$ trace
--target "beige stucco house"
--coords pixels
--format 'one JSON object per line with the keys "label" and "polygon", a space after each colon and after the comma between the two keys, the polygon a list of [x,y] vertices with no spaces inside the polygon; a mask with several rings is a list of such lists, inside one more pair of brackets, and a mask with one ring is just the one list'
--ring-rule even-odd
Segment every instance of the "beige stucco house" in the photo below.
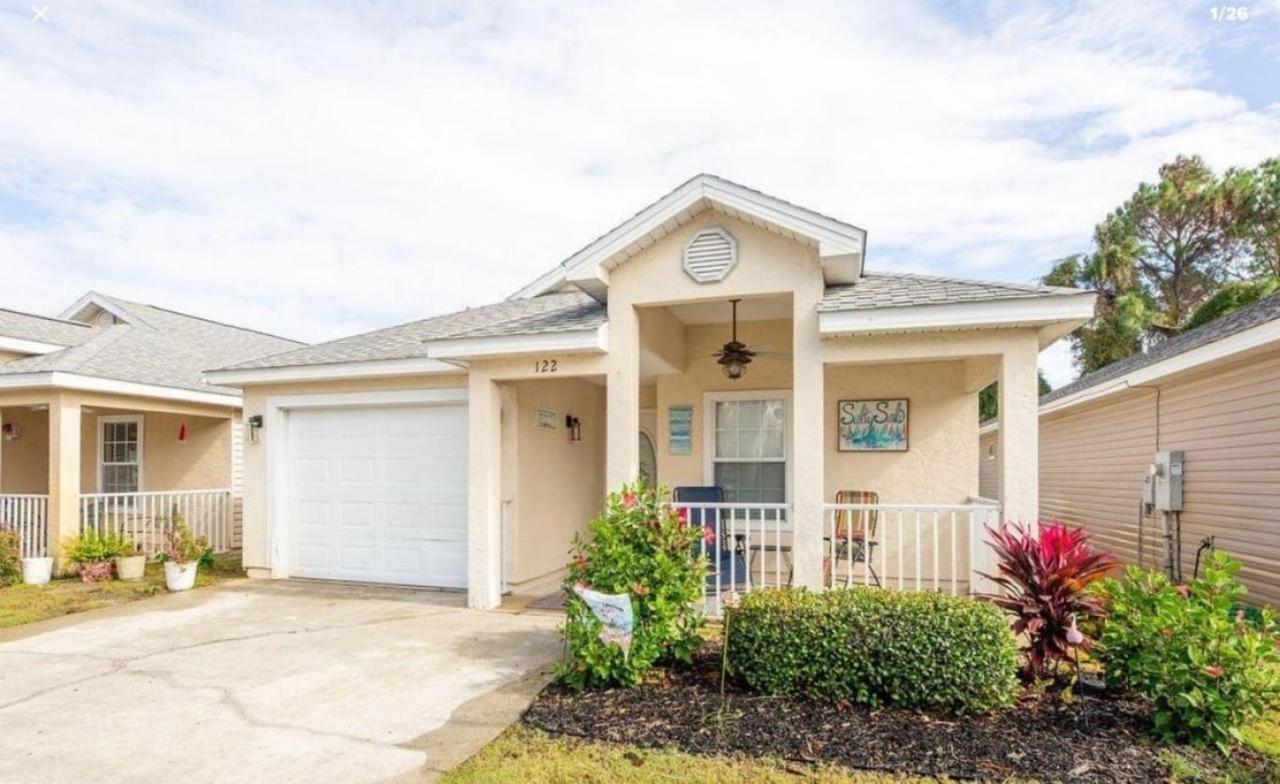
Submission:
{"label": "beige stucco house", "polygon": [[200,375],[210,364],[248,359],[300,347],[300,343],[155,307],[90,292],[55,318],[0,309],[0,523],[20,530],[24,556],[59,555],[63,544],[83,528],[124,531],[145,549],[155,549],[166,525],[179,513],[219,550],[238,546],[237,513],[240,477],[240,390],[208,384]]}
{"label": "beige stucco house", "polygon": [[[502,302],[224,367],[206,375],[213,384],[241,387],[252,438],[245,451],[244,561],[254,577],[296,576],[467,588],[472,607],[495,607],[504,591],[534,585],[561,569],[572,537],[598,509],[605,492],[644,473],[669,487],[715,488],[718,499],[694,510],[714,517],[738,586],[856,579],[967,590],[983,521],[1036,516],[1037,498],[1036,360],[1040,350],[1093,316],[1094,296],[1077,290],[909,275],[867,265],[867,232],[856,226],[713,176],[698,175],[613,228]],[[1003,491],[998,499],[980,500],[976,393],[998,378],[1008,425],[1002,439]],[[872,511],[833,505],[839,490],[875,492],[874,576],[840,547],[843,513]],[[891,428],[860,442],[872,425]]]}
{"label": "beige stucco house", "polygon": [[[1186,579],[1192,576],[1201,542],[1209,536],[1217,546],[1243,561],[1241,575],[1254,600],[1280,605],[1280,296],[1274,296],[1089,375],[1040,398],[1040,507],[1042,515],[1085,526],[1102,546],[1128,561],[1163,568],[1165,513],[1158,508],[1143,508],[1145,482],[1158,452],[1182,452],[1182,508],[1169,514],[1170,534],[1181,534],[1181,548],[1174,540],[1175,565]],[[984,423],[980,435],[981,485],[984,493],[999,493],[1000,422]]]}

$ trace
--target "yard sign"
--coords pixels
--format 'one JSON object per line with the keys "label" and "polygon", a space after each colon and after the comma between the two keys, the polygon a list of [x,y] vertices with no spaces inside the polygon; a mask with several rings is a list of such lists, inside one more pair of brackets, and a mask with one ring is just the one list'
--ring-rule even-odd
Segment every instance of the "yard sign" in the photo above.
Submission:
{"label": "yard sign", "polygon": [[838,450],[842,452],[883,451],[908,451],[908,439],[909,400],[905,399],[847,400],[838,402]]}

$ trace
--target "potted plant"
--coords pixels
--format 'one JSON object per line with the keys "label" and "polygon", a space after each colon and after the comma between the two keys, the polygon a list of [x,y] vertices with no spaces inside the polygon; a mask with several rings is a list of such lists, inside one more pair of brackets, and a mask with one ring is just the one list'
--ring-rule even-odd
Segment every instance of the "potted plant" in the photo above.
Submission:
{"label": "potted plant", "polygon": [[95,582],[110,579],[112,575],[113,563],[116,556],[127,549],[127,540],[120,534],[99,534],[94,531],[86,531],[70,542],[64,550],[65,557],[77,564],[81,580],[85,582]]}
{"label": "potted plant", "polygon": [[193,588],[200,560],[205,556],[209,549],[207,541],[204,537],[195,537],[180,515],[175,515],[172,526],[166,535],[164,549],[157,555],[157,559],[164,564],[166,587],[171,591],[183,591]]}
{"label": "potted plant", "polygon": [[21,574],[22,582],[29,585],[44,585],[51,581],[54,558],[47,557],[27,557],[21,559]]}
{"label": "potted plant", "polygon": [[125,539],[125,545],[115,557],[114,562],[117,579],[134,582],[143,580],[145,574],[146,556],[142,551],[140,546]]}

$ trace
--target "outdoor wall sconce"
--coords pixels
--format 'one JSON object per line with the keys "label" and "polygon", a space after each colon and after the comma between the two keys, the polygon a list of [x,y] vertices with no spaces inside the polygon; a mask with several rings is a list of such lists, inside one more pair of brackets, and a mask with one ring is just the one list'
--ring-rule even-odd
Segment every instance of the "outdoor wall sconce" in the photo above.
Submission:
{"label": "outdoor wall sconce", "polygon": [[578,417],[571,415],[566,415],[565,422],[565,426],[569,433],[571,442],[578,442],[582,440],[581,423]]}
{"label": "outdoor wall sconce", "polygon": [[259,432],[263,425],[263,417],[260,415],[254,415],[247,418],[247,423],[250,441],[255,444],[259,442]]}
{"label": "outdoor wall sconce", "polygon": [[17,424],[11,422],[0,425],[0,434],[1,432],[5,441],[13,441],[20,437],[21,431]]}

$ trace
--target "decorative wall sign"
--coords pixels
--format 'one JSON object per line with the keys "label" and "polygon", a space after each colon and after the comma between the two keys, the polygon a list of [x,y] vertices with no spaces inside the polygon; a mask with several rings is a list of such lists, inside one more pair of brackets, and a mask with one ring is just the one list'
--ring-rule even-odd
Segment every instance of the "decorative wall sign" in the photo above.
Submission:
{"label": "decorative wall sign", "polygon": [[858,400],[844,400],[837,403],[838,451],[845,452],[880,451],[908,451],[909,400],[902,399]]}
{"label": "decorative wall sign", "polygon": [[668,407],[668,454],[673,455],[692,455],[693,431],[693,413],[694,407],[690,405],[679,405]]}
{"label": "decorative wall sign", "polygon": [[559,415],[557,411],[543,408],[535,408],[534,426],[536,429],[553,431],[558,429],[559,423]]}

